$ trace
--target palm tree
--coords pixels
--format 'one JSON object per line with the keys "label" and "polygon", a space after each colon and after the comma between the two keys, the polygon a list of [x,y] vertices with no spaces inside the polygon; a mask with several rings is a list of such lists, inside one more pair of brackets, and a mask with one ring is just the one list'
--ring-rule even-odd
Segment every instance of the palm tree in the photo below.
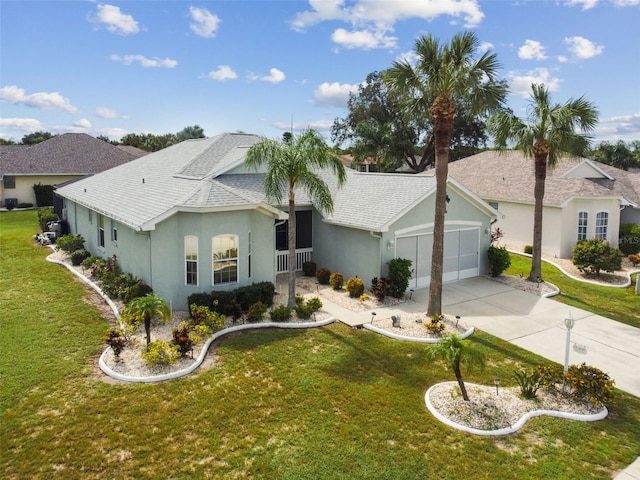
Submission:
{"label": "palm tree", "polygon": [[151,343],[150,331],[151,327],[151,319],[157,316],[160,317],[163,323],[171,318],[171,312],[165,300],[155,294],[149,294],[145,296],[135,298],[131,300],[123,312],[123,317],[137,323],[144,321],[147,346]]}
{"label": "palm tree", "polygon": [[453,370],[464,400],[469,401],[468,394],[461,373],[461,364],[466,364],[469,371],[474,365],[484,369],[484,357],[480,352],[471,348],[471,343],[467,340],[463,340],[457,335],[449,335],[444,337],[437,343],[431,346],[427,354],[431,360],[444,360]]}
{"label": "palm tree", "polygon": [[548,90],[544,84],[533,84],[526,122],[512,113],[503,111],[496,114],[490,119],[489,129],[495,138],[495,143],[498,148],[506,148],[508,142],[513,142],[515,148],[522,151],[526,157],[533,157],[535,174],[534,201],[534,217],[532,265],[528,280],[537,281],[542,278],[541,269],[541,257],[543,204],[547,166],[553,167],[562,155],[578,156],[585,155],[591,138],[586,134],[594,129],[598,121],[597,107],[582,96],[576,100],[570,99],[564,105],[552,104]]}
{"label": "palm tree", "polygon": [[256,169],[266,163],[266,172],[264,182],[265,195],[270,202],[281,204],[285,189],[288,195],[289,216],[288,233],[288,254],[289,276],[288,303],[289,308],[295,308],[296,235],[295,198],[295,187],[301,186],[311,198],[316,209],[323,213],[331,213],[333,209],[333,201],[329,188],[315,170],[329,168],[335,173],[339,186],[346,181],[346,170],[336,154],[332,152],[320,135],[315,130],[307,130],[298,135],[293,134],[286,140],[281,142],[276,140],[264,139],[249,148],[245,161],[247,168]]}
{"label": "palm tree", "polygon": [[506,94],[506,84],[497,80],[498,63],[495,54],[485,53],[475,60],[474,53],[478,50],[479,41],[473,32],[464,32],[454,36],[449,44],[442,46],[434,36],[421,37],[416,41],[415,50],[418,59],[415,67],[407,61],[397,61],[384,74],[388,87],[402,99],[409,117],[431,117],[434,125],[436,169],[436,192],[433,237],[432,264],[427,315],[432,316],[441,313],[443,265],[444,227],[447,195],[446,190],[450,144],[456,114],[463,110],[473,115],[487,112],[501,107]]}

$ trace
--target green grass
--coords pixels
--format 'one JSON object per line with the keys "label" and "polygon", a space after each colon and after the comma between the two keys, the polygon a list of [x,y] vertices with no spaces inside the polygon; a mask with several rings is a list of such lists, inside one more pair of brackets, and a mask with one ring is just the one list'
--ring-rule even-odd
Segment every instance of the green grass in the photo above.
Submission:
{"label": "green grass", "polygon": [[[640,328],[640,297],[635,295],[635,279],[636,275],[632,276],[632,284],[625,288],[619,288],[603,286],[577,281],[563,274],[558,268],[542,261],[542,275],[544,280],[557,286],[561,291],[560,295],[552,297],[556,300],[571,306],[583,309],[605,317],[610,318],[629,325]],[[531,268],[531,258],[511,253],[511,267],[503,273],[511,275],[527,275]]]}
{"label": "green grass", "polygon": [[[640,451],[640,400],[619,391],[607,421],[587,423],[548,418],[533,419],[519,434],[497,438],[471,436],[444,426],[429,413],[424,404],[424,393],[431,384],[454,379],[451,372],[426,360],[428,346],[394,341],[364,330],[353,330],[341,324],[310,330],[253,332],[226,337],[217,349],[218,361],[209,369],[180,380],[150,385],[105,383],[93,367],[108,323],[82,301],[85,288],[61,267],[43,261],[47,251],[30,243],[34,212],[0,213],[1,282],[0,365],[2,400],[0,415],[0,471],[5,479],[158,479],[242,478],[291,479],[498,479],[606,479],[632,462]],[[467,380],[488,385],[498,375],[504,385],[514,385],[512,373],[516,367],[549,363],[544,359],[479,331],[471,341],[487,355],[487,369],[467,374]]]}

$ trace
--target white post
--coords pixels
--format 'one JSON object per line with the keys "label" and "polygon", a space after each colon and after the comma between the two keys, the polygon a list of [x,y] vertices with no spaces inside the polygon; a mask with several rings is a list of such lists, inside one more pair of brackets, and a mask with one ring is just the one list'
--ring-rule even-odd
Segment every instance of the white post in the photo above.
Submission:
{"label": "white post", "polygon": [[[566,329],[566,341],[565,350],[564,373],[566,377],[568,371],[570,350],[570,340],[571,330],[575,324],[575,320],[572,316],[570,310],[568,315],[565,319],[564,322]],[[567,393],[567,382],[565,378],[563,384],[563,393]]]}

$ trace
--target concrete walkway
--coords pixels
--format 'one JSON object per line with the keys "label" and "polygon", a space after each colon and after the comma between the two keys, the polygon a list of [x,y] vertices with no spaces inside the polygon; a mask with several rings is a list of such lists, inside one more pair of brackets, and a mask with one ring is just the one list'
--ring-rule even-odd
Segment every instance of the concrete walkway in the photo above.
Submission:
{"label": "concrete walkway", "polygon": [[[540,297],[482,277],[478,277],[444,285],[442,301],[443,312],[454,316],[459,315],[464,324],[475,327],[560,364],[564,364],[566,341],[566,331],[564,320],[570,312],[576,324],[571,332],[570,364],[585,363],[603,370],[615,381],[616,387],[640,398],[640,376],[636,370],[640,364],[640,329],[549,299]],[[377,318],[386,318],[396,314],[422,312],[427,310],[428,288],[413,291],[410,300],[390,308],[379,308],[364,312],[354,312],[323,300],[323,308],[344,323],[354,327],[371,322],[374,311]],[[635,462],[617,476],[616,480],[640,480],[640,456]]]}

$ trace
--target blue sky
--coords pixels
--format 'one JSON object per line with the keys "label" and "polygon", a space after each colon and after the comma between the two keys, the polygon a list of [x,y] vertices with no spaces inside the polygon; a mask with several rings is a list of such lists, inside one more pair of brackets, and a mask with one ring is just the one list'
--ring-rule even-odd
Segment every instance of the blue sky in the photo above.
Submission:
{"label": "blue sky", "polygon": [[593,141],[640,140],[640,0],[576,0],[562,1],[403,0],[106,1],[0,1],[0,136],[18,141],[26,134],[40,129],[54,133],[81,132],[118,139],[126,133],[174,133],[189,125],[199,124],[209,137],[225,131],[243,131],[278,138],[289,129],[316,128],[328,138],[334,118],[346,116],[348,92],[355,92],[368,73],[389,68],[395,60],[410,57],[417,36],[432,34],[444,41],[463,30],[475,31],[484,47],[493,49],[502,65],[501,76],[510,83],[509,107],[523,117],[531,82],[546,83],[556,103],[584,95],[598,106],[600,119]]}

